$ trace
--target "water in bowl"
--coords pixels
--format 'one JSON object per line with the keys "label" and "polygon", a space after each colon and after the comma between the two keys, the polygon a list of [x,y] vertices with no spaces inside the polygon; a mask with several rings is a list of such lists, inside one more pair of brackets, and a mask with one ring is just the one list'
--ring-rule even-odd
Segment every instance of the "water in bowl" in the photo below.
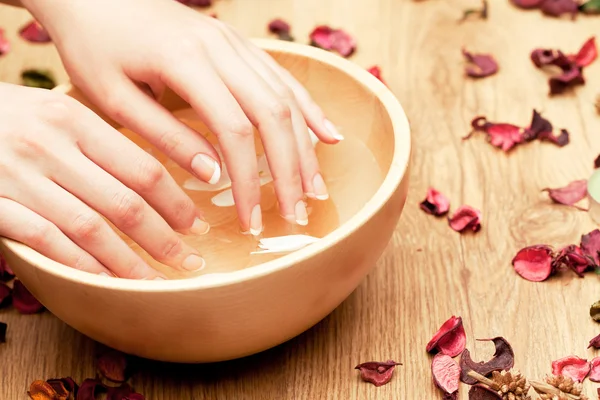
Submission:
{"label": "water in bowl", "polygon": [[[203,213],[205,218],[211,225],[211,231],[205,235],[180,235],[185,242],[199,251],[206,261],[206,267],[200,271],[190,272],[175,270],[154,260],[147,252],[121,232],[117,231],[130,247],[153,267],[162,272],[171,279],[186,278],[204,274],[230,272],[260,264],[288,254],[284,253],[252,254],[259,250],[259,239],[291,235],[307,235],[318,238],[324,237],[350,218],[372,197],[383,181],[384,173],[374,156],[366,144],[349,133],[342,142],[335,145],[317,143],[315,148],[322,172],[330,194],[329,199],[325,201],[306,199],[309,216],[309,223],[306,227],[292,224],[280,217],[273,184],[269,182],[261,187],[261,203],[264,231],[258,238],[242,233],[234,206],[223,207],[213,204],[212,198],[227,189],[211,191],[195,190],[194,177],[167,157],[146,141],[127,129],[123,128],[119,130],[160,161]],[[174,112],[175,116],[201,134],[218,147],[218,141],[191,109],[185,109]],[[256,138],[257,159],[263,156],[264,152],[258,134]]]}

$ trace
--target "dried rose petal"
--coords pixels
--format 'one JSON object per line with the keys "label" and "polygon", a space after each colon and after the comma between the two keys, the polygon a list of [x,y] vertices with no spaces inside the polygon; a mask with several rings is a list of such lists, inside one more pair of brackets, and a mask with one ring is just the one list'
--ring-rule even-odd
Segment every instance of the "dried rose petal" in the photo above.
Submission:
{"label": "dried rose petal", "polygon": [[379,66],[375,65],[367,69],[367,71],[373,75],[378,79],[385,84],[386,84],[382,76],[381,70]]}
{"label": "dried rose petal", "polygon": [[432,353],[438,351],[451,357],[455,357],[464,350],[466,342],[466,336],[461,317],[451,316],[438,330],[426,346],[426,351]]}
{"label": "dried rose petal", "polygon": [[0,308],[2,308],[10,304],[11,300],[11,289],[5,284],[1,282],[0,283]]}
{"label": "dried rose petal", "polygon": [[590,340],[589,344],[588,349],[592,347],[597,348],[595,349],[600,349],[600,334]]}
{"label": "dried rose petal", "polygon": [[599,254],[600,250],[600,230],[596,229],[582,236],[581,239],[580,247],[584,254],[590,257],[595,261],[595,265],[600,265],[600,258]]}
{"label": "dried rose petal", "polygon": [[444,393],[451,394],[457,392],[459,387],[459,383],[460,369],[457,363],[449,356],[441,353],[435,355],[432,361],[432,365],[431,366],[433,378],[435,383]]}
{"label": "dried rose petal", "polygon": [[7,324],[3,322],[0,322],[0,343],[4,343],[6,342],[6,338]]}
{"label": "dried rose petal", "polygon": [[569,144],[569,132],[565,129],[561,129],[560,135],[555,136],[550,132],[543,132],[538,135],[538,138],[543,141],[548,141],[553,143],[561,147],[565,146],[565,145]]}
{"label": "dried rose petal", "polygon": [[594,168],[596,169],[600,168],[600,155],[598,155],[596,159],[594,161]]}
{"label": "dried rose petal", "polygon": [[513,4],[521,8],[528,9],[537,8],[546,0],[512,0]]}
{"label": "dried rose petal", "polygon": [[420,203],[420,208],[425,212],[437,216],[442,216],[446,214],[449,210],[450,201],[447,197],[438,191],[433,188],[429,188],[427,194],[426,199]]}
{"label": "dried rose petal", "polygon": [[573,57],[573,60],[576,65],[581,68],[585,67],[589,65],[597,58],[598,54],[597,45],[596,47],[595,37],[591,37],[591,38],[587,40],[579,51],[578,54]]}
{"label": "dried rose petal", "polygon": [[551,189],[553,188],[546,188],[541,190],[548,192],[550,198],[556,203],[565,205],[572,206],[576,203],[584,199],[587,195],[587,180],[577,180],[570,183],[566,187]]}
{"label": "dried rose petal", "polygon": [[311,32],[310,36],[311,44],[320,48],[327,50],[334,50],[344,57],[348,57],[353,54],[356,48],[356,42],[354,38],[344,31],[340,29],[332,29],[330,26],[322,25],[317,27]]}
{"label": "dried rose petal", "polygon": [[77,400],[95,400],[97,395],[106,392],[107,388],[99,379],[94,379],[88,378],[83,381],[80,387],[77,392]]}
{"label": "dried rose petal", "polygon": [[100,356],[97,361],[97,366],[100,373],[108,380],[119,383],[127,380],[127,359],[125,355],[118,351],[110,350]]}
{"label": "dried rose petal", "polygon": [[571,14],[573,18],[576,16],[579,10],[579,4],[574,0],[545,0],[540,7],[543,13],[550,16],[559,17],[565,14]]}
{"label": "dried rose petal", "polygon": [[64,378],[50,379],[45,381],[55,390],[59,397],[59,399],[68,399],[71,394],[74,396],[78,389],[78,386],[72,378],[68,377]]}
{"label": "dried rose petal", "polygon": [[290,31],[291,27],[287,22],[281,19],[275,19],[269,23],[268,28],[271,33],[277,34],[279,39],[281,40],[294,41],[294,38],[291,36]]}
{"label": "dried rose petal", "polygon": [[117,387],[107,387],[107,391],[106,400],[145,400],[144,396],[138,393],[136,393],[130,385],[124,382],[121,386]]}
{"label": "dried rose petal", "polygon": [[51,39],[48,33],[36,20],[32,20],[32,21],[25,25],[19,31],[20,36],[24,39],[30,42],[35,43],[44,43],[51,42]]}
{"label": "dried rose petal", "polygon": [[594,260],[590,257],[584,254],[580,248],[574,245],[569,245],[562,249],[559,254],[555,259],[553,268],[555,269],[560,266],[565,265],[576,273],[579,277],[583,277],[583,273],[589,269],[594,267]]}
{"label": "dried rose petal", "polygon": [[13,291],[13,304],[16,309],[22,314],[31,314],[40,312],[44,310],[44,306],[36,299],[22,283],[20,280],[16,279],[14,282]]}
{"label": "dried rose petal", "polygon": [[576,66],[573,66],[568,69],[564,70],[560,75],[549,78],[550,94],[554,95],[563,93],[572,87],[585,84],[585,80],[582,74],[582,69]]}
{"label": "dried rose petal", "polygon": [[553,251],[549,246],[543,245],[535,245],[521,249],[515,256],[512,261],[512,264],[515,270],[520,276],[529,281],[538,282],[546,280],[554,271],[553,264]]}
{"label": "dried rose petal", "polygon": [[[590,362],[591,367],[589,376],[588,377],[590,381],[595,382],[600,382],[600,357],[594,357]],[[600,395],[600,391],[599,389],[599,393]]]}
{"label": "dried rose petal", "polygon": [[390,360],[383,362],[367,362],[358,365],[354,368],[360,370],[360,375],[362,380],[373,384],[378,387],[387,384],[391,379],[396,365],[402,365],[403,364]]}
{"label": "dried rose petal", "polygon": [[0,253],[0,281],[8,281],[15,277],[14,273],[8,265],[7,261],[4,258]]}
{"label": "dried rose petal", "polygon": [[29,397],[34,400],[53,400],[59,398],[57,393],[51,385],[45,381],[41,380],[36,380],[31,383],[28,393]]}
{"label": "dried rose petal", "polygon": [[550,121],[542,117],[541,114],[534,109],[531,122],[529,128],[525,129],[524,136],[527,141],[534,140],[540,138],[540,136],[548,135],[552,135],[553,130],[553,126]]}
{"label": "dried rose petal", "polygon": [[471,65],[465,68],[465,72],[468,76],[476,78],[480,78],[487,77],[493,75],[497,72],[499,68],[497,63],[492,55],[488,54],[473,54],[463,49],[462,51],[464,56]]}
{"label": "dried rose petal", "polygon": [[443,397],[442,400],[458,400],[458,391],[451,393],[443,393]]}
{"label": "dried rose petal", "polygon": [[539,68],[546,66],[553,65],[561,68],[570,66],[570,61],[560,50],[546,49],[534,49],[531,54],[531,59],[534,64]]}
{"label": "dried rose petal", "polygon": [[10,47],[10,43],[8,40],[4,35],[4,31],[1,27],[0,30],[0,56],[6,54],[10,51],[11,45]]}
{"label": "dried rose petal", "polygon": [[502,400],[502,396],[501,396],[495,391],[481,384],[473,385],[469,391],[469,400]]}
{"label": "dried rose petal", "polygon": [[451,218],[449,218],[449,224],[452,229],[458,232],[462,232],[470,228],[473,232],[478,232],[481,227],[481,218],[482,216],[480,211],[474,208],[467,205],[461,205],[455,212]]}
{"label": "dried rose petal", "polygon": [[185,5],[186,5],[194,7],[210,7],[212,4],[212,0],[175,0]]}
{"label": "dried rose petal", "polygon": [[577,356],[567,356],[552,362],[552,374],[557,376],[562,375],[570,378],[578,382],[582,382],[590,371],[590,365],[588,361]]}
{"label": "dried rose petal", "polygon": [[484,132],[488,135],[488,139],[492,145],[501,149],[506,152],[525,140],[524,133],[525,130],[512,124],[500,123],[494,123],[488,122],[486,118],[481,116],[475,118],[471,123],[473,130],[470,134],[465,137],[464,140],[468,139],[476,132]]}
{"label": "dried rose petal", "polygon": [[469,350],[465,349],[461,355],[460,364],[461,373],[460,376],[460,380],[466,384],[473,385],[477,383],[477,380],[469,376],[467,372],[474,371],[484,376],[488,375],[494,371],[509,370],[514,366],[514,353],[512,348],[508,342],[502,337],[497,337],[492,339],[478,339],[478,341],[492,341],[495,346],[495,352],[492,358],[487,362],[475,362],[471,359]]}

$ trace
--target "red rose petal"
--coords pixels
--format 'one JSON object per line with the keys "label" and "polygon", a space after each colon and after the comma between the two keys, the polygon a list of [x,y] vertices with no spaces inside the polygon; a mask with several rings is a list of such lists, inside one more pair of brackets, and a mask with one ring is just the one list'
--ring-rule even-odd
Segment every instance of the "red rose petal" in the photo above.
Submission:
{"label": "red rose petal", "polygon": [[8,281],[14,278],[14,273],[9,266],[7,262],[1,254],[0,255],[0,281]]}
{"label": "red rose petal", "polygon": [[108,380],[119,383],[127,380],[127,359],[125,355],[118,351],[110,350],[100,356],[97,361],[98,371]]}
{"label": "red rose petal", "polygon": [[367,362],[358,365],[354,368],[360,370],[360,375],[362,380],[373,384],[378,387],[387,384],[392,378],[395,366],[403,364],[397,363],[391,359],[385,362]]}
{"label": "red rose petal", "polygon": [[432,353],[438,351],[451,357],[454,357],[459,354],[464,350],[466,342],[466,336],[461,317],[452,316],[446,321],[445,321],[426,346],[426,351]]}
{"label": "red rose petal", "polygon": [[441,389],[444,393],[449,394],[457,392],[459,387],[460,368],[453,358],[447,355],[439,353],[435,355],[431,365],[432,373],[436,386]]}
{"label": "red rose petal", "polygon": [[5,284],[1,282],[0,283],[0,308],[2,308],[10,304],[11,300],[11,289]]}
{"label": "red rose petal", "polygon": [[348,57],[353,54],[356,48],[356,41],[351,35],[340,29],[332,29],[330,26],[322,25],[317,27],[311,32],[310,36],[311,44],[326,50],[333,50],[338,52],[342,57]]}
{"label": "red rose petal", "polygon": [[597,58],[598,54],[597,45],[596,47],[595,37],[591,37],[591,38],[587,40],[579,51],[577,55],[574,56],[574,61],[577,66],[581,68],[585,67],[591,64]]}
{"label": "red rose petal", "polygon": [[44,306],[36,299],[22,283],[19,279],[14,281],[13,292],[13,304],[16,309],[22,314],[31,314],[40,312],[44,310]]}
{"label": "red rose petal", "polygon": [[588,349],[592,347],[598,349],[600,349],[600,334],[590,340],[589,344]]}
{"label": "red rose petal", "polygon": [[19,32],[20,36],[24,39],[30,42],[35,43],[44,43],[51,42],[51,38],[45,29],[35,20],[33,20],[21,28]]}
{"label": "red rose petal", "polygon": [[500,123],[489,123],[485,117],[476,117],[471,123],[473,130],[469,135],[464,138],[465,140],[470,138],[476,131],[485,132],[488,136],[488,141],[493,145],[501,149],[506,152],[525,140],[524,134],[525,130],[512,124]]}
{"label": "red rose petal", "polygon": [[560,67],[567,67],[570,63],[569,59],[559,50],[547,49],[534,49],[531,54],[531,59],[534,64],[539,68],[546,66],[552,65]]}
{"label": "red rose petal", "polygon": [[600,230],[596,229],[582,236],[581,239],[580,247],[583,253],[593,259],[596,265],[600,265],[600,254],[599,256],[600,248]]}
{"label": "red rose petal", "polygon": [[444,195],[438,191],[433,188],[429,188],[427,194],[426,199],[420,203],[420,208],[425,212],[432,215],[437,216],[442,216],[446,214],[449,210],[450,202],[448,198]]}
{"label": "red rose petal", "polygon": [[480,78],[487,77],[493,75],[498,72],[499,67],[493,56],[488,54],[473,54],[463,49],[463,54],[469,63],[473,64],[466,67],[465,72],[468,76],[476,78]]}
{"label": "red rose petal", "polygon": [[594,260],[590,257],[584,254],[582,250],[578,247],[574,245],[569,245],[571,246],[567,246],[560,251],[558,256],[555,258],[554,265],[557,266],[565,265],[576,273],[580,277],[584,277],[583,273],[594,266]]}
{"label": "red rose petal", "polygon": [[385,84],[385,82],[382,76],[381,70],[379,66],[373,66],[367,69],[367,71],[373,75],[378,79]]}
{"label": "red rose petal", "polygon": [[474,208],[467,205],[463,205],[458,208],[453,215],[449,220],[449,224],[452,229],[458,232],[462,232],[469,229],[474,232],[478,232],[481,227],[481,212]]}
{"label": "red rose petal", "polygon": [[515,256],[512,261],[512,264],[515,270],[520,276],[529,281],[538,282],[546,280],[554,271],[553,264],[553,251],[549,246],[543,245],[535,245],[521,249]]}
{"label": "red rose petal", "polygon": [[[590,362],[591,368],[589,376],[588,376],[590,381],[595,382],[600,382],[600,357],[594,357]],[[599,396],[600,394],[600,388],[599,390]]]}
{"label": "red rose petal", "polygon": [[540,6],[543,13],[550,16],[559,17],[565,14],[571,14],[574,18],[579,11],[579,5],[576,1],[572,0],[545,0]]}
{"label": "red rose petal", "polygon": [[546,0],[512,0],[512,3],[521,8],[528,9],[537,8]]}
{"label": "red rose petal", "polygon": [[77,400],[95,400],[97,395],[102,393],[106,393],[107,387],[98,379],[94,379],[88,378],[83,381],[77,393]]}
{"label": "red rose petal", "polygon": [[471,359],[469,350],[465,349],[461,355],[460,364],[461,373],[460,376],[460,380],[466,384],[473,385],[477,383],[477,380],[469,376],[467,372],[474,371],[484,376],[486,376],[495,371],[510,370],[514,365],[514,352],[507,340],[502,337],[497,337],[490,339],[478,339],[478,341],[493,341],[495,348],[495,352],[492,358],[486,362],[475,362]]}
{"label": "red rose petal", "polygon": [[291,28],[289,24],[285,21],[281,19],[274,19],[269,23],[268,28],[271,33],[279,34],[280,33],[289,33]]}
{"label": "red rose petal", "polygon": [[587,180],[577,180],[570,183],[566,186],[561,188],[551,189],[553,188],[546,188],[541,190],[548,192],[550,198],[556,203],[565,205],[572,206],[576,203],[584,199],[587,195]]}
{"label": "red rose petal", "polygon": [[591,366],[588,361],[577,356],[567,356],[552,362],[552,375],[562,375],[570,378],[578,382],[582,382],[586,377],[590,371]]}
{"label": "red rose petal", "polygon": [[582,74],[582,70],[578,67],[574,66],[570,68],[563,71],[560,75],[554,76],[549,79],[550,93],[552,95],[560,94],[575,86],[585,84],[585,80]]}
{"label": "red rose petal", "polygon": [[10,43],[8,40],[4,35],[4,31],[1,27],[0,30],[0,56],[6,54],[10,51],[11,45],[10,47]]}
{"label": "red rose petal", "polygon": [[469,400],[502,400],[502,396],[501,396],[495,391],[482,384],[473,385],[469,391]]}

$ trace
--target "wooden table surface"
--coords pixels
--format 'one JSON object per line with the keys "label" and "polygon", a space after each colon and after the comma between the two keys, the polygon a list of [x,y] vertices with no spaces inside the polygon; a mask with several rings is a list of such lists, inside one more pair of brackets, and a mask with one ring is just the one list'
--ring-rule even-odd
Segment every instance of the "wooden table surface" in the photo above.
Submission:
{"label": "wooden table surface", "polygon": [[[600,116],[594,111],[593,100],[600,91],[600,60],[585,70],[587,84],[571,94],[549,99],[546,74],[533,68],[528,55],[535,47],[557,47],[574,53],[589,36],[600,33],[600,17],[579,18],[576,22],[546,18],[539,11],[525,12],[512,7],[507,0],[491,0],[489,19],[456,24],[464,8],[479,5],[477,0],[217,0],[214,12],[250,36],[266,37],[266,25],[273,17],[284,17],[292,23],[294,36],[304,43],[315,24],[324,23],[345,28],[357,36],[358,50],[352,60],[365,67],[379,63],[389,85],[404,106],[412,125],[414,150],[409,198],[393,239],[370,276],[338,309],[311,330],[276,348],[245,359],[211,365],[177,365],[143,361],[130,383],[148,399],[441,399],[431,380],[429,357],[424,346],[442,322],[454,314],[463,317],[473,359],[486,359],[494,352],[489,344],[475,342],[476,338],[504,336],[514,345],[517,366],[530,378],[543,379],[553,360],[573,353],[588,359],[595,354],[586,348],[590,338],[600,333],[600,326],[588,318],[589,305],[600,298],[599,278],[591,272],[584,280],[567,273],[543,283],[530,283],[516,276],[509,262],[519,248],[543,242],[556,246],[579,242],[579,236],[595,227],[587,213],[550,203],[540,189],[565,185],[572,180],[590,177],[594,158],[600,151]],[[0,400],[25,399],[30,381],[69,375],[79,381],[95,374],[94,353],[98,346],[48,313],[23,317],[11,309],[0,311],[0,320],[9,323],[8,343],[0,345]],[[460,138],[469,132],[471,118],[481,114],[493,120],[527,125],[533,108],[540,110],[558,127],[570,129],[572,141],[562,149],[547,143],[530,143],[507,155],[486,143],[482,135],[464,143]],[[67,79],[53,45],[29,45],[18,38],[15,31],[30,18],[25,11],[0,6],[0,23],[13,43],[13,52],[0,58],[0,80],[18,84],[20,71],[26,67],[48,67],[54,71],[61,82]],[[448,195],[454,207],[466,203],[483,210],[483,230],[477,234],[460,235],[450,229],[445,221],[424,214],[417,208],[430,184]],[[479,81],[464,78],[461,46],[474,51],[494,53],[502,68],[498,75]],[[389,385],[377,388],[360,380],[354,366],[362,361],[392,359],[402,362]],[[467,386],[461,386],[461,399],[467,399]],[[595,393],[595,386],[587,381],[588,394]]]}

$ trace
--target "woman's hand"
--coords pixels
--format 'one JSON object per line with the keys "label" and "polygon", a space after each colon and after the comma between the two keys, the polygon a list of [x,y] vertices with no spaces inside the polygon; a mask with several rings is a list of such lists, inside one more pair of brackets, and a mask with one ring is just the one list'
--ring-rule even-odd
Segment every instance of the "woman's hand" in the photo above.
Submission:
{"label": "woman's hand", "polygon": [[0,224],[0,235],[20,241],[52,259],[75,268],[97,274],[112,274],[125,278],[148,279],[164,278],[131,250],[106,221],[103,216],[159,261],[177,269],[196,270],[205,265],[198,252],[184,243],[173,229],[185,233],[205,234],[209,226],[200,219],[194,205],[159,162],[74,99],[56,92],[0,83]]}
{"label": "woman's hand", "polygon": [[309,223],[303,197],[327,198],[327,191],[308,132],[310,126],[321,141],[332,144],[342,139],[303,87],[271,58],[222,22],[198,13],[174,0],[113,0],[93,1],[63,0],[49,2],[45,0],[23,0],[24,5],[30,9],[54,39],[66,68],[75,84],[112,118],[141,135],[185,169],[204,181],[215,182],[220,174],[220,160],[214,148],[200,135],[180,122],[154,100],[167,86],[188,101],[211,131],[217,135],[233,183],[232,187],[239,217],[244,230],[257,234],[262,230],[259,181],[253,136],[253,127],[259,130],[272,173],[282,216],[301,225]]}

